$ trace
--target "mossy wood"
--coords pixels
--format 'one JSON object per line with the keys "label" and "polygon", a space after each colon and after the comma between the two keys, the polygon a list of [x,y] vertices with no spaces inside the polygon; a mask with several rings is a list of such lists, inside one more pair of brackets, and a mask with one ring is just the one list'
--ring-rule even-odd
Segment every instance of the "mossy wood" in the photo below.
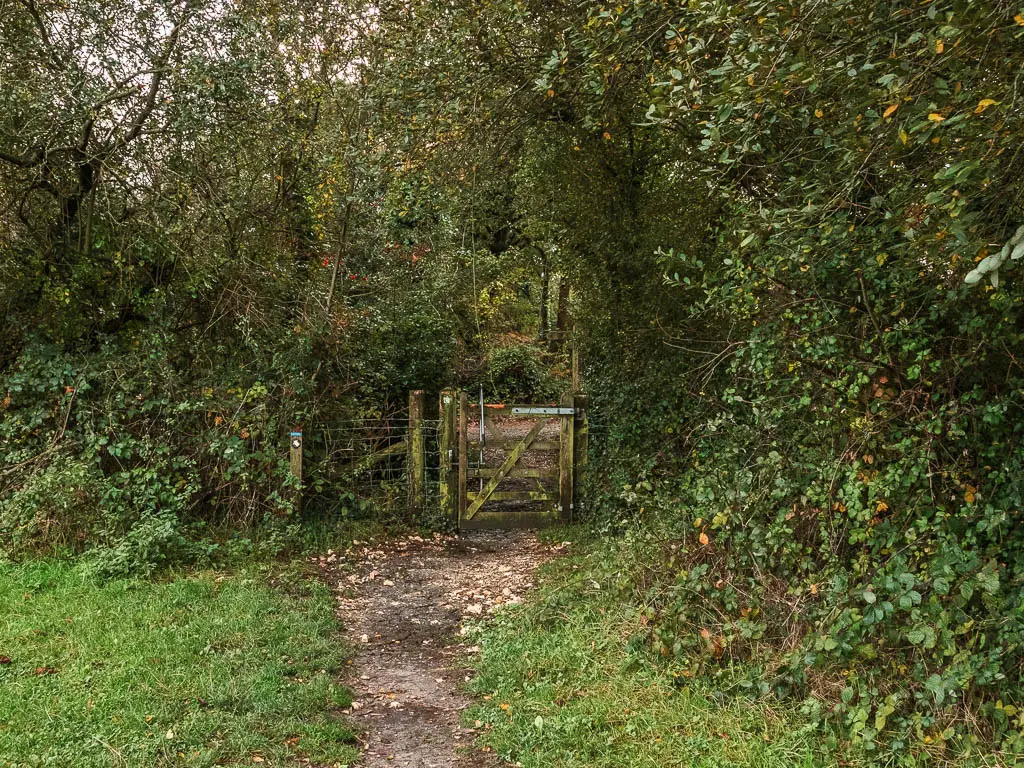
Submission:
{"label": "mossy wood", "polygon": [[[487,438],[483,446],[478,440],[473,440],[469,441],[469,449],[476,452],[482,448],[496,449],[501,448],[513,447],[519,443],[519,439],[497,438]],[[560,442],[549,440],[536,440],[530,450],[537,451],[548,451],[555,452],[560,451]]]}
{"label": "mossy wood", "polygon": [[409,426],[408,449],[409,497],[409,509],[411,514],[421,511],[424,507],[425,469],[425,449],[423,423],[425,396],[423,390],[413,390],[409,396]]}
{"label": "mossy wood", "polygon": [[[559,486],[559,515],[561,519],[571,521],[573,516],[574,486],[574,416],[561,417],[560,429]],[[573,409],[574,396],[568,392],[562,399],[562,405]]]}
{"label": "mossy wood", "polygon": [[464,391],[459,396],[458,416],[459,420],[458,431],[458,518],[460,526],[467,507],[468,455],[468,397]]}
{"label": "mossy wood", "polygon": [[486,500],[495,501],[531,501],[552,502],[556,500],[556,497],[550,493],[543,491],[492,491],[488,493],[485,488],[484,493],[468,492],[468,498],[472,501],[481,503]]}
{"label": "mossy wood", "polygon": [[295,430],[290,433],[289,438],[289,461],[290,473],[298,482],[298,487],[294,490],[293,507],[296,514],[301,514],[302,508],[303,459],[303,436],[301,431]]}
{"label": "mossy wood", "polygon": [[[500,404],[471,404],[466,393],[459,396],[458,443],[458,519],[460,529],[535,528],[571,520],[575,507],[575,495],[585,476],[577,466],[577,458],[585,464],[587,445],[586,397],[567,393],[558,405]],[[524,418],[533,424],[525,435],[514,425]],[[480,481],[480,487],[470,488],[470,481]],[[480,439],[481,418],[484,438]],[[557,424],[557,439],[552,438]]]}
{"label": "mossy wood", "polygon": [[[558,469],[550,469],[522,468],[516,467],[508,473],[507,478],[514,478],[547,479],[554,479],[558,477],[559,473]],[[491,468],[475,468],[469,470],[468,475],[469,479],[482,478],[493,478],[499,470]]]}
{"label": "mossy wood", "polygon": [[589,396],[577,393],[574,397],[575,411],[573,452],[574,474],[574,515],[579,515],[585,503],[584,492],[587,481],[589,446]]}
{"label": "mossy wood", "polygon": [[526,452],[544,426],[544,421],[537,421],[524,440],[513,448],[495,475],[491,478],[466,511],[465,519],[471,519],[487,500],[488,498]]}
{"label": "mossy wood", "polygon": [[458,495],[457,474],[454,469],[455,443],[458,427],[458,405],[457,394],[451,390],[443,390],[439,399],[439,417],[438,440],[439,464],[439,506],[442,517],[453,518],[457,516],[457,503]]}

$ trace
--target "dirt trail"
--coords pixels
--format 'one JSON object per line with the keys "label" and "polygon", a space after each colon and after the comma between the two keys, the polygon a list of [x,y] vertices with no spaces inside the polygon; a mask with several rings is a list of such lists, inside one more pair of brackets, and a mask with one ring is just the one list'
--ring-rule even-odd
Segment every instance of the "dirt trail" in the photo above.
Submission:
{"label": "dirt trail", "polygon": [[[476,732],[460,725],[461,712],[471,703],[460,687],[469,677],[467,662],[480,649],[467,645],[461,632],[464,619],[485,616],[504,604],[518,602],[533,585],[533,570],[560,549],[542,545],[532,533],[483,532],[461,537],[407,538],[382,546],[357,546],[343,556],[327,555],[318,561],[338,592],[339,613],[356,651],[350,684],[356,700],[348,717],[364,733],[362,768],[474,768],[501,764],[494,756],[472,748]],[[357,563],[355,571],[341,569],[341,563]]]}

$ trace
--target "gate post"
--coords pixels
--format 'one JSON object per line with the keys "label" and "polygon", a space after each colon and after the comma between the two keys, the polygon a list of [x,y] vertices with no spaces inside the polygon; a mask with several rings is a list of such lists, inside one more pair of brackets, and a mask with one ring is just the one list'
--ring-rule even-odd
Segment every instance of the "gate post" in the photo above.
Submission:
{"label": "gate post", "polygon": [[459,399],[458,420],[458,523],[461,530],[462,520],[467,508],[468,458],[468,399],[465,392],[460,392]]}
{"label": "gate post", "polygon": [[589,398],[587,394],[577,393],[574,396],[574,405],[576,412],[574,419],[574,463],[575,467],[574,486],[575,501],[580,502],[573,511],[582,511],[584,504],[583,498],[587,483],[589,432]]}
{"label": "gate post", "polygon": [[454,390],[442,390],[439,400],[439,431],[438,436],[439,458],[439,506],[442,517],[446,519],[455,519],[457,514],[457,504],[458,492],[456,484],[456,477],[453,472],[455,439],[457,432],[457,417],[458,407]]}
{"label": "gate post", "polygon": [[410,515],[423,510],[424,504],[425,469],[423,419],[425,398],[423,390],[414,390],[409,393],[409,424],[408,449],[409,506]]}
{"label": "gate post", "polygon": [[[563,522],[571,522],[573,517],[574,445],[574,425],[575,417],[571,415],[561,416],[559,470],[559,519]],[[561,399],[561,406],[574,408],[574,395],[566,392]]]}

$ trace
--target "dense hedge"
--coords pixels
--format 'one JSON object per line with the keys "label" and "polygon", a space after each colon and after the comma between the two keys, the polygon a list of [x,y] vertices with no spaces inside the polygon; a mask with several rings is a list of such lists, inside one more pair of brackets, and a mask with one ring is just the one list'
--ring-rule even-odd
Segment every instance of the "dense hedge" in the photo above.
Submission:
{"label": "dense hedge", "polygon": [[[693,130],[713,180],[702,239],[664,239],[661,255],[669,285],[658,311],[665,318],[662,351],[640,355],[620,337],[648,334],[653,312],[637,305],[615,334],[593,327],[589,369],[597,412],[610,423],[597,521],[620,530],[633,518],[646,530],[624,582],[650,610],[652,647],[697,674],[741,660],[756,664],[749,690],[801,697],[847,741],[883,763],[924,764],[962,758],[1011,762],[1024,752],[1020,707],[1023,702],[1024,539],[1021,532],[1024,408],[1024,284],[1009,257],[1024,211],[1019,180],[1021,17],[1002,4],[933,3],[919,10],[888,4],[835,2],[826,9],[701,2],[673,22],[649,114],[662,131]],[[574,44],[587,51],[633,36],[621,12],[607,11]],[[630,405],[637,381],[655,397],[639,414]],[[630,25],[654,23],[633,9]]]}

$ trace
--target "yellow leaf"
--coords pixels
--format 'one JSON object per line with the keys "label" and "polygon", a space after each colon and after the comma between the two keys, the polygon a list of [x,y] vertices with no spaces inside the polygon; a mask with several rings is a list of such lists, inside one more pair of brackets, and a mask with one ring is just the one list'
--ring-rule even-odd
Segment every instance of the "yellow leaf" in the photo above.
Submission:
{"label": "yellow leaf", "polygon": [[1014,16],[1014,20],[1018,26],[1024,26],[1024,15],[1018,14]]}
{"label": "yellow leaf", "polygon": [[905,145],[907,144],[909,137],[905,130],[900,130],[899,137],[902,143]]}
{"label": "yellow leaf", "polygon": [[989,107],[999,103],[993,99],[987,98],[981,100],[978,104],[974,111],[976,115],[985,111]]}
{"label": "yellow leaf", "polygon": [[550,97],[554,97],[555,93],[556,92],[552,89],[550,89],[547,91],[547,95],[550,99]]}
{"label": "yellow leaf", "polygon": [[944,50],[944,43],[941,39],[937,41],[935,50],[936,54],[942,54]]}
{"label": "yellow leaf", "polygon": [[699,536],[699,541],[702,546],[707,546],[709,543],[709,538],[706,533],[702,532]]}
{"label": "yellow leaf", "polygon": [[898,108],[899,104],[893,104],[886,108],[883,114],[883,118],[889,118]]}
{"label": "yellow leaf", "polygon": [[811,584],[810,589],[811,594],[813,595],[817,595],[818,593],[818,586],[815,584]]}
{"label": "yellow leaf", "polygon": [[604,139],[609,140],[612,138],[610,132],[606,131],[603,134]]}
{"label": "yellow leaf", "polygon": [[815,110],[815,117],[820,118],[823,116],[823,112],[820,108]]}
{"label": "yellow leaf", "polygon": [[928,120],[934,122],[942,122],[945,118],[941,114],[935,112],[928,114]]}

